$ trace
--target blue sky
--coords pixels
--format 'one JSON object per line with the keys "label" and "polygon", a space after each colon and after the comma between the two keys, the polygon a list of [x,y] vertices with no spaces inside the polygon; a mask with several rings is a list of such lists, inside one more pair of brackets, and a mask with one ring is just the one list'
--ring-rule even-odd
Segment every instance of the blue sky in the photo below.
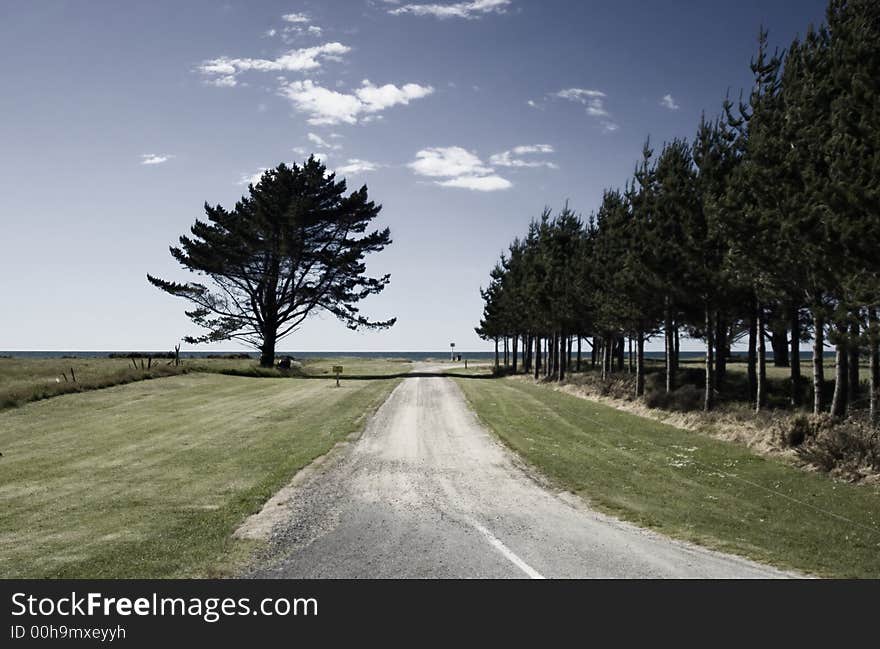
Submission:
{"label": "blue sky", "polygon": [[715,115],[729,87],[735,96],[747,83],[759,25],[769,27],[771,42],[783,46],[823,16],[825,0],[705,1],[494,0],[440,1],[335,0],[296,2],[89,2],[36,0],[24,3],[4,2],[0,14],[0,194],[0,349],[166,349],[194,328],[183,314],[185,304],[147,285],[145,274],[185,279],[166,249],[201,215],[204,201],[231,206],[260,168],[301,160],[315,151],[354,188],[367,183],[372,198],[384,206],[379,220],[392,228],[394,244],[370,261],[371,273],[392,273],[391,287],[363,304],[373,318],[399,317],[389,332],[352,333],[328,317],[315,317],[279,346],[291,350],[440,350],[454,340],[462,350],[489,349],[472,331],[481,313],[480,287],[501,251],[546,205],[557,210],[566,200],[584,216],[597,207],[603,188],[625,183],[648,135],[656,142],[693,134],[702,111]]}

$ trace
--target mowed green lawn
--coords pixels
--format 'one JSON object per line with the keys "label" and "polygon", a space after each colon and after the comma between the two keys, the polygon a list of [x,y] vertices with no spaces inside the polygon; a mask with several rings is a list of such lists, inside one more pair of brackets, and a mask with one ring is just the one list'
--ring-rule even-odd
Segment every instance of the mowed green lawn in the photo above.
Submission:
{"label": "mowed green lawn", "polygon": [[673,536],[769,563],[825,576],[880,578],[880,488],[844,484],[753,453],[743,447],[702,436],[517,379],[486,380],[456,379],[480,419],[514,450],[561,487],[581,495],[599,509]]}
{"label": "mowed green lawn", "polygon": [[100,578],[201,576],[228,574],[253,547],[230,536],[238,525],[305,465],[363,426],[366,416],[385,400],[397,380],[344,381],[338,389],[332,380],[251,378],[195,373],[139,382],[95,391],[60,396],[0,412],[0,577],[77,577]]}

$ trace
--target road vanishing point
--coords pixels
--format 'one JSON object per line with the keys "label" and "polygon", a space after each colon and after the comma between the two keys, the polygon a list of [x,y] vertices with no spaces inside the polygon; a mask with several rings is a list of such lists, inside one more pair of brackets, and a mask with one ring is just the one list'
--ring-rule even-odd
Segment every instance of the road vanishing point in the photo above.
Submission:
{"label": "road vanishing point", "polygon": [[792,575],[748,560],[676,541],[596,512],[576,496],[551,489],[479,423],[456,384],[450,378],[421,376],[403,379],[370,420],[360,438],[312,470],[307,470],[263,509],[274,508],[268,552],[247,576],[273,578],[776,578]]}

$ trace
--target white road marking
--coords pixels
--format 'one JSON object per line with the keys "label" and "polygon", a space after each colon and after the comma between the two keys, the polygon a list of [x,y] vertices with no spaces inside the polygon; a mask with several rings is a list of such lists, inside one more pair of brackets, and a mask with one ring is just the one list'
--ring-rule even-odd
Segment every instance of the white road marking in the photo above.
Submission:
{"label": "white road marking", "polygon": [[530,579],[545,579],[540,573],[535,570],[514,553],[488,530],[478,523],[471,521],[472,526],[484,536],[492,546],[527,575]]}

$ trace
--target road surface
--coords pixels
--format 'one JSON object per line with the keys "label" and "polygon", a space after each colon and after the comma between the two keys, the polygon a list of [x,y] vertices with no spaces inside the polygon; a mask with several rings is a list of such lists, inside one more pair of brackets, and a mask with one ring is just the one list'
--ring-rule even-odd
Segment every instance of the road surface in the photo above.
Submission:
{"label": "road surface", "polygon": [[555,493],[530,475],[517,458],[480,425],[455,383],[446,377],[405,378],[373,416],[358,441],[290,488],[283,498],[266,506],[275,508],[269,553],[250,576],[280,578],[763,578],[788,576],[772,568],[668,539],[592,511],[574,496]]}

